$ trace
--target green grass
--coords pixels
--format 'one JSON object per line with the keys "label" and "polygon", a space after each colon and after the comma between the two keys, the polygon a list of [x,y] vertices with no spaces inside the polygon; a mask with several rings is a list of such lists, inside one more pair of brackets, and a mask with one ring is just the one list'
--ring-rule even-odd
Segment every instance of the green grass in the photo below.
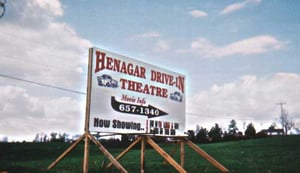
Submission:
{"label": "green grass", "polygon": [[[248,140],[198,145],[217,160],[233,173],[286,173],[300,173],[300,136],[279,136],[274,137]],[[56,158],[70,146],[70,144],[60,143],[0,143],[0,171],[6,171],[9,173],[65,173],[82,172],[83,152],[83,143],[79,145],[55,167],[50,172],[47,168]],[[207,173],[221,172],[187,146],[185,147],[185,169],[190,173],[209,172]],[[163,165],[163,158],[152,149],[148,148],[145,154],[145,172],[166,173],[170,173],[177,172],[174,168],[169,165]],[[91,144],[90,147],[89,168],[89,172],[104,172],[108,173],[115,172],[119,172],[116,168],[106,169],[101,168],[101,164],[105,157],[96,146]],[[140,149],[134,148],[119,161],[129,173],[140,172]],[[160,146],[169,153],[173,150],[174,144],[161,144]],[[116,157],[123,149],[107,149]],[[174,157],[179,163],[179,148]]]}

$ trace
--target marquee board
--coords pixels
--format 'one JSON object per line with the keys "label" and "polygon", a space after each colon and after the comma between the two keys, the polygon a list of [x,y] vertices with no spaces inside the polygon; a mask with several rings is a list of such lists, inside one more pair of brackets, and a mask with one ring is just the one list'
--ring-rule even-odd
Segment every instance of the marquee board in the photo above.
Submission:
{"label": "marquee board", "polygon": [[184,135],[185,129],[185,75],[174,72],[146,63],[111,52],[96,48],[91,48],[89,58],[91,71],[90,90],[90,103],[89,130],[92,132],[103,132],[133,134],[137,134],[142,133],[159,135],[164,136],[179,136]]}

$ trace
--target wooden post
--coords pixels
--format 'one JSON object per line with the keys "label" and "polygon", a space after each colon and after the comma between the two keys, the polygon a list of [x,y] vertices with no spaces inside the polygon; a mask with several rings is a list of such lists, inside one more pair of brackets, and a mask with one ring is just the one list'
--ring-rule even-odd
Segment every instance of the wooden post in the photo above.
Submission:
{"label": "wooden post", "polygon": [[89,50],[88,71],[87,84],[86,108],[85,119],[85,127],[84,129],[85,133],[85,137],[84,154],[83,169],[83,173],[88,173],[88,168],[89,150],[89,140],[88,136],[90,132],[89,131],[89,127],[90,111],[91,93],[91,83],[92,77],[91,79],[92,73],[92,58],[93,50],[91,47]]}
{"label": "wooden post", "polygon": [[92,75],[92,60],[93,48],[90,48],[89,51],[88,69],[87,82],[87,87],[86,104],[85,120],[85,124],[84,129],[85,133],[89,132],[89,127],[90,111],[91,95],[91,91]]}
{"label": "wooden post", "polygon": [[202,156],[212,164],[220,170],[225,173],[228,173],[229,172],[227,168],[226,168],[212,157],[199,147],[190,141],[189,140],[185,140],[184,142],[199,154]]}
{"label": "wooden post", "polygon": [[141,173],[144,173],[145,165],[145,139],[146,138],[142,137],[141,144],[141,161],[140,159],[141,163],[141,167],[140,170],[141,168]]}
{"label": "wooden post", "polygon": [[184,167],[185,155],[185,150],[184,146],[185,148],[184,141],[182,140],[180,140],[180,144],[181,150],[180,149],[181,152],[180,153],[181,167]]}
{"label": "wooden post", "polygon": [[85,141],[84,150],[84,154],[83,169],[83,173],[88,173],[88,169],[89,153],[89,142],[88,133],[86,133],[85,136]]}

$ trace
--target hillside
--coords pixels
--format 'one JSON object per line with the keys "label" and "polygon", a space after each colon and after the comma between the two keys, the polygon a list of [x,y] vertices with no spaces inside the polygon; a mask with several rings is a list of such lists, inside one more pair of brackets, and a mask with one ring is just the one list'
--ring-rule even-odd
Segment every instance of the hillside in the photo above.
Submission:
{"label": "hillside", "polygon": [[[296,173],[300,172],[300,136],[278,136],[274,137],[248,140],[198,145],[203,149],[221,163],[232,172],[253,173],[269,173],[273,172],[278,173]],[[8,173],[19,172],[37,173],[44,172],[62,172],[66,173],[77,172],[81,172],[83,153],[83,143],[78,146],[64,159],[55,167],[50,171],[45,170],[49,164],[59,156],[71,144],[61,143],[0,143],[0,171],[8,171]],[[221,172],[186,146],[185,155],[185,168],[189,173],[208,172]],[[163,165],[163,160],[153,149],[147,149],[146,154],[146,172],[166,173],[167,172],[176,172],[175,169],[168,165]],[[105,156],[93,145],[91,145],[90,150],[89,172],[119,172],[114,168],[105,171],[101,166]],[[140,162],[140,150],[137,148],[132,150],[121,159],[120,163],[130,172],[139,172]],[[174,144],[162,144],[161,146],[169,153],[173,150]],[[117,156],[123,149],[109,149],[112,154]],[[178,162],[179,156],[178,150],[174,157]]]}

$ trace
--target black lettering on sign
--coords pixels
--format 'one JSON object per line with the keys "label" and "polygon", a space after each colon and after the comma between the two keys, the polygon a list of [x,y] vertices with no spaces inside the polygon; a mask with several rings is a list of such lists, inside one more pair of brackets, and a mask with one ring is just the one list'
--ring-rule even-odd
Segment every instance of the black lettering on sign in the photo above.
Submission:
{"label": "black lettering on sign", "polygon": [[107,128],[111,127],[110,126],[110,120],[105,120],[97,118],[94,118],[94,127]]}
{"label": "black lettering on sign", "polygon": [[167,115],[169,114],[151,105],[145,106],[129,104],[130,103],[125,103],[117,101],[113,95],[111,98],[111,105],[113,109],[119,112],[131,114],[142,115],[142,116],[146,116],[149,118],[159,117],[160,116]]}

